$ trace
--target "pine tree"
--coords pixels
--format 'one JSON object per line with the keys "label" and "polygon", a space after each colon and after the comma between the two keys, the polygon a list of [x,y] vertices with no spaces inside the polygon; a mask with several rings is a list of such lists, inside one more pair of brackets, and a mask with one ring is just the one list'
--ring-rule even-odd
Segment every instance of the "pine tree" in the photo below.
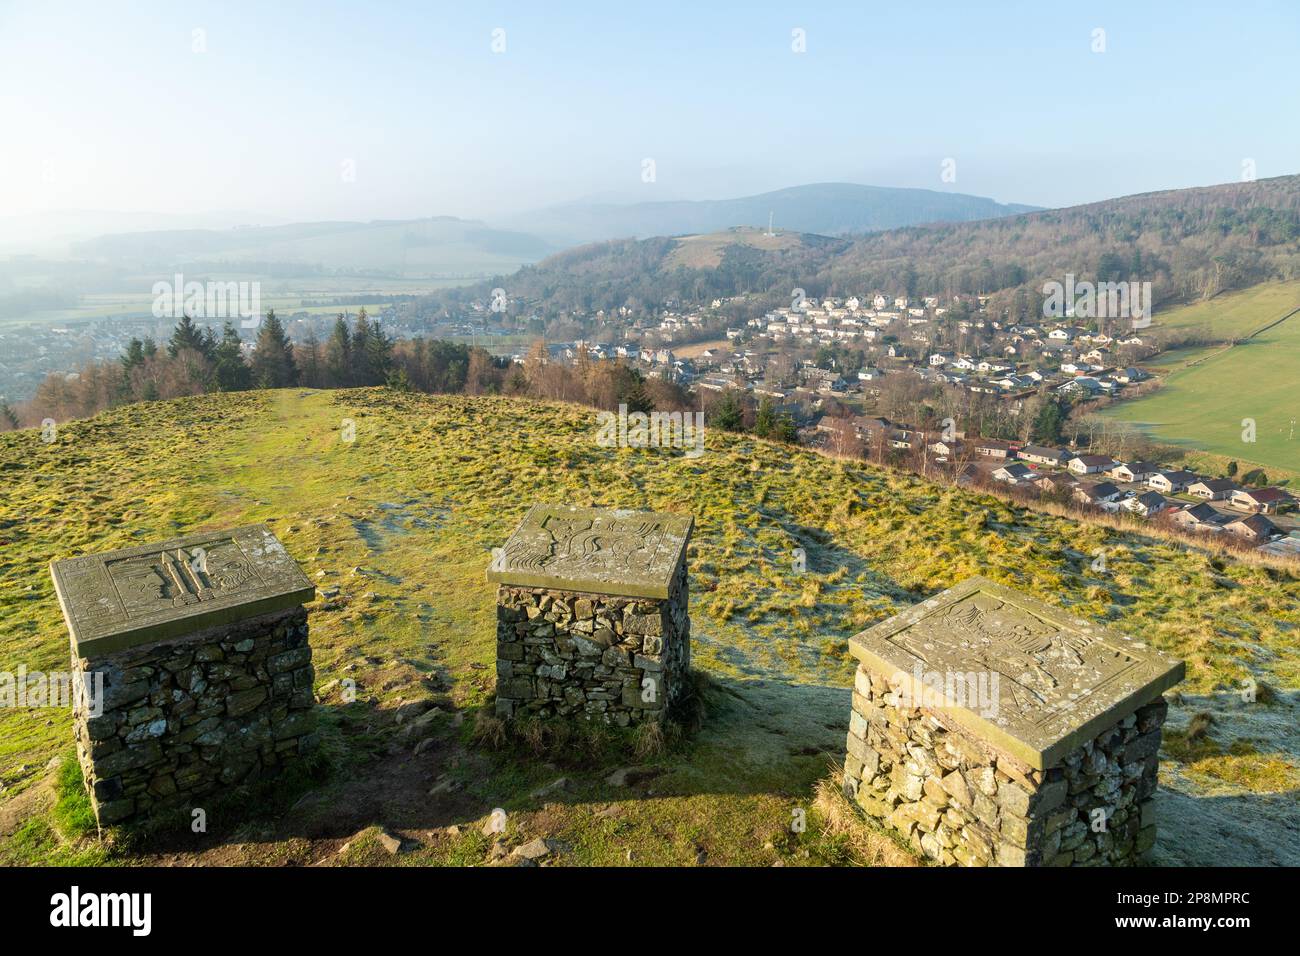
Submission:
{"label": "pine tree", "polygon": [[371,328],[366,310],[362,308],[354,323],[352,335],[351,362],[351,384],[361,386],[377,384],[373,379],[369,364],[371,357]]}
{"label": "pine tree", "polygon": [[200,330],[188,314],[183,314],[182,318],[174,330],[167,347],[168,355],[174,359],[181,350],[188,349],[196,352],[211,360],[215,350],[215,340],[210,330]]}
{"label": "pine tree", "polygon": [[327,384],[333,387],[347,387],[352,382],[352,360],[351,356],[352,346],[351,336],[344,317],[341,312],[337,317],[329,340],[326,345],[325,367],[328,378]]}
{"label": "pine tree", "polygon": [[16,430],[21,427],[17,416],[13,409],[4,399],[0,399],[0,430]]}
{"label": "pine tree", "polygon": [[145,360],[144,344],[140,339],[132,338],[125,353],[120,360],[124,371],[129,374],[132,370],[143,365]]}
{"label": "pine tree", "polygon": [[744,412],[736,392],[731,389],[725,389],[720,399],[711,409],[712,424],[716,427],[731,431],[742,431]]}
{"label": "pine tree", "polygon": [[292,386],[298,380],[292,345],[273,309],[268,311],[266,318],[260,326],[252,362],[252,376],[254,384],[260,388],[278,388]]}
{"label": "pine tree", "polygon": [[1055,401],[1049,400],[1043,403],[1033,424],[1033,433],[1036,440],[1045,443],[1053,443],[1060,440],[1060,430],[1064,420],[1059,404]]}
{"label": "pine tree", "polygon": [[243,357],[239,332],[231,321],[227,321],[224,326],[221,340],[214,350],[215,371],[217,386],[221,391],[235,391],[248,389],[252,382],[252,374]]}
{"label": "pine tree", "polygon": [[770,397],[763,397],[756,411],[754,425],[752,430],[754,434],[760,437],[770,437],[776,426],[776,415],[774,406]]}
{"label": "pine tree", "polygon": [[367,357],[366,363],[370,379],[370,384],[382,384],[388,382],[392,368],[392,357],[393,343],[382,330],[380,320],[376,318],[370,322],[368,339],[366,343]]}
{"label": "pine tree", "polygon": [[321,370],[320,365],[320,346],[314,328],[310,326],[302,344],[296,349],[295,353],[300,371],[301,384],[307,387],[316,388],[320,387]]}

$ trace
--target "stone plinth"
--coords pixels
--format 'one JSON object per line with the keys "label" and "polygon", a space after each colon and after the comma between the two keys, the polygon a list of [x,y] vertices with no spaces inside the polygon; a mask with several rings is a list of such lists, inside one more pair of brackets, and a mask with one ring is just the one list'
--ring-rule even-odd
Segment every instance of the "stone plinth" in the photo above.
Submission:
{"label": "stone plinth", "polygon": [[582,717],[627,726],[641,721],[662,721],[686,688],[690,663],[688,593],[685,554],[693,519],[671,514],[535,505],[493,560],[487,578],[497,584],[497,715],[504,717]]}
{"label": "stone plinth", "polygon": [[1184,665],[1133,639],[1069,616],[1031,597],[976,577],[854,637],[849,646],[858,661],[844,770],[846,794],[869,815],[899,830],[921,853],[943,864],[975,866],[1122,865],[1138,862],[1155,841],[1154,807],[1161,729],[1167,709],[1161,693],[1184,678]]}
{"label": "stone plinth", "polygon": [[313,678],[305,603],[313,599],[315,589],[270,530],[258,525],[53,562],[50,569],[71,637],[73,667],[85,680],[86,693],[77,696],[74,725],[80,763],[100,824],[116,823],[170,808],[196,806],[202,796],[277,772],[285,763],[315,748]]}

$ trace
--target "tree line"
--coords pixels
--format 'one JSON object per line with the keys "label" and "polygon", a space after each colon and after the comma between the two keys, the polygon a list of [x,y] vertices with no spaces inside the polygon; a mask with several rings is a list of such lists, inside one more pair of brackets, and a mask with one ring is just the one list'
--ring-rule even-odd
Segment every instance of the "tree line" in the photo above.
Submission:
{"label": "tree line", "polygon": [[293,387],[336,388],[378,386],[429,393],[517,396],[573,402],[613,411],[624,405],[628,411],[705,411],[707,421],[718,427],[790,442],[796,438],[793,422],[768,399],[756,402],[732,389],[719,396],[704,392],[698,395],[667,379],[647,376],[624,361],[593,360],[582,346],[571,363],[555,360],[542,340],[535,342],[521,362],[493,355],[482,348],[443,340],[395,340],[363,308],[351,322],[340,313],[323,344],[312,332],[295,344],[272,309],[259,323],[252,349],[246,349],[238,327],[228,320],[220,330],[198,326],[189,315],[182,316],[165,343],[133,338],[118,360],[88,363],[76,374],[50,373],[30,400],[12,407],[0,400],[0,431],[35,426],[48,418],[58,421],[89,416],[121,405],[212,393]]}

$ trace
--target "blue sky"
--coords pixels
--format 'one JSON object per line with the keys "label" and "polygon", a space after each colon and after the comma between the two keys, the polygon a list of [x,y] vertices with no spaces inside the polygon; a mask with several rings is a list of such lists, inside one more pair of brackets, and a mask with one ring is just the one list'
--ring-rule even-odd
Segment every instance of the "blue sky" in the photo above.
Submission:
{"label": "blue sky", "polygon": [[[733,196],[807,182],[842,181],[951,190],[1040,205],[1067,205],[1142,191],[1237,180],[1247,159],[1261,177],[1300,172],[1300,85],[1293,57],[1300,34],[1300,5],[1292,3],[792,3],[510,4],[358,3],[27,3],[0,1],[0,215],[72,208],[185,213],[232,210],[270,218],[392,218],[442,214],[489,217],[594,195],[619,201]],[[806,53],[791,50],[794,29],[806,31]],[[946,158],[956,160],[955,182],[940,179]],[[493,53],[493,29],[505,30],[505,51]],[[655,182],[641,180],[646,158],[655,161]],[[1097,28],[1105,30],[1105,52],[1092,52]]]}

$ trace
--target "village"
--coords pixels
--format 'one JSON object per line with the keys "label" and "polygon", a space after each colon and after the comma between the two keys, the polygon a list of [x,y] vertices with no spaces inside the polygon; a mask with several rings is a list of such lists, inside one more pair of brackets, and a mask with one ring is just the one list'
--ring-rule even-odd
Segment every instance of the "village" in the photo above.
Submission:
{"label": "village", "polygon": [[652,323],[625,313],[592,316],[598,323],[622,325],[622,341],[578,340],[551,348],[571,359],[581,347],[594,359],[622,359],[640,364],[649,376],[714,391],[736,386],[781,402],[812,393],[844,399],[872,394],[887,374],[910,374],[925,382],[960,387],[976,394],[1014,398],[1046,390],[1083,399],[1118,395],[1126,388],[1151,378],[1132,364],[1160,350],[1154,339],[1131,329],[1108,332],[1076,324],[1015,324],[986,315],[987,296],[953,296],[945,306],[935,294],[914,301],[906,296],[874,295],[869,304],[859,297],[808,299],[797,290],[792,304],[725,328],[725,337],[708,342],[709,330],[723,331],[718,323],[724,308],[744,299],[714,299],[708,308],[664,312]]}
{"label": "village", "polygon": [[[1058,396],[1076,408],[1124,394],[1152,380],[1137,364],[1160,352],[1161,342],[1148,329],[1099,329],[1070,319],[1039,324],[1013,323],[987,315],[988,296],[956,296],[943,305],[939,297],[875,296],[800,300],[725,330],[726,340],[707,341],[707,333],[727,301],[714,299],[710,308],[664,314],[654,326],[630,319],[622,342],[578,341],[547,346],[554,360],[573,362],[583,352],[589,360],[621,361],[703,396],[735,390],[771,404],[795,423],[801,443],[844,455],[909,467],[923,474],[1009,490],[1018,498],[1047,498],[1083,509],[1161,523],[1184,532],[1221,534],[1275,557],[1300,557],[1300,523],[1295,516],[1297,501],[1288,490],[1265,484],[1266,475],[1250,472],[1238,480],[1124,456],[1095,453],[1088,435],[1077,435],[1070,448],[1040,446],[1027,439],[985,437],[956,429],[949,418],[942,429],[916,426],[878,414],[884,383],[910,382],[959,390],[1007,412],[1004,422],[1022,418],[1026,403]],[[1027,421],[1011,429],[1027,434]]]}

